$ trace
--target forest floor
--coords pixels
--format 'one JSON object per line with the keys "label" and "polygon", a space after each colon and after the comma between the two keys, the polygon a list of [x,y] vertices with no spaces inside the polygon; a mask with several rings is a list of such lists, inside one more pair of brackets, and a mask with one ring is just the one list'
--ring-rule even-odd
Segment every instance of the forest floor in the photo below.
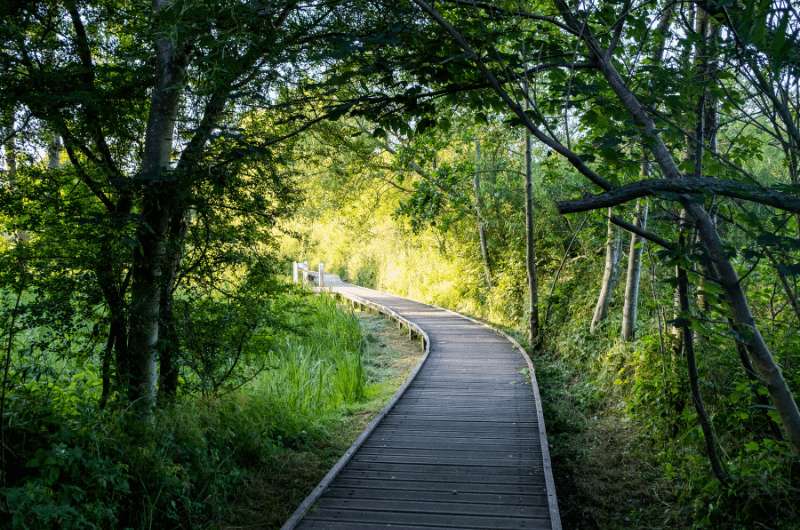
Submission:
{"label": "forest floor", "polygon": [[365,341],[364,364],[367,380],[367,400],[347,408],[339,414],[324,419],[326,429],[329,434],[325,442],[297,449],[284,448],[276,453],[269,464],[247,480],[246,488],[239,497],[241,504],[233,508],[231,518],[222,528],[253,528],[278,529],[341,456],[406,379],[422,356],[421,343],[409,339],[407,332],[383,316],[356,311]]}
{"label": "forest floor", "polygon": [[685,521],[675,522],[682,517],[669,483],[663,478],[654,455],[656,450],[626,415],[621,404],[596,392],[590,377],[563,362],[557,355],[547,353],[534,359],[543,403],[563,527],[579,530],[645,528],[657,529],[682,527]]}

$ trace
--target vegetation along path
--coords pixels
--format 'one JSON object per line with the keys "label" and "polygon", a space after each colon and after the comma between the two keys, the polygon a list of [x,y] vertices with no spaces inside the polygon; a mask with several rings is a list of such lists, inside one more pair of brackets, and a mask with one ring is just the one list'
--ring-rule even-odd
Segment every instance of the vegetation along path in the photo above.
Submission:
{"label": "vegetation along path", "polygon": [[388,313],[425,337],[427,354],[409,381],[282,528],[287,529],[360,529],[390,527],[395,529],[468,528],[514,529],[561,529],[537,384],[530,363],[516,343],[478,322],[453,312],[330,279],[331,290],[350,300]]}

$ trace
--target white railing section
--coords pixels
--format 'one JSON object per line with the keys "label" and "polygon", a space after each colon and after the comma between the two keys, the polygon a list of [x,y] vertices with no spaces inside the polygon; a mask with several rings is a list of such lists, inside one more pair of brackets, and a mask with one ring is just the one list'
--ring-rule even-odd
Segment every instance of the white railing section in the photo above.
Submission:
{"label": "white railing section", "polygon": [[293,281],[295,284],[310,285],[308,284],[321,288],[325,288],[325,282],[324,263],[320,262],[316,271],[309,267],[308,261],[298,262],[293,260],[293,272],[292,270]]}

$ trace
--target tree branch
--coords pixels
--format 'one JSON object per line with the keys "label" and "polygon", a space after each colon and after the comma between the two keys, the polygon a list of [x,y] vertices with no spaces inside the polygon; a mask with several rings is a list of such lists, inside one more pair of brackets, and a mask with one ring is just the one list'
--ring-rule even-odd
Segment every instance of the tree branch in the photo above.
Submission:
{"label": "tree branch", "polygon": [[[94,69],[88,37],[75,2],[71,1],[66,3],[76,36],[76,46],[83,70],[81,76],[85,89],[91,93],[95,94]],[[114,182],[114,177],[119,175],[119,171],[114,161],[109,147],[101,129],[101,121],[92,101],[84,105],[89,128],[111,178],[110,182]]]}
{"label": "tree branch", "polygon": [[444,0],[460,7],[469,7],[482,10],[488,14],[494,16],[498,15],[509,16],[550,23],[571,34],[576,34],[574,30],[560,21],[554,16],[541,15],[521,10],[511,10],[502,8],[488,2],[472,0]]}
{"label": "tree branch", "polygon": [[596,195],[589,196],[575,200],[557,202],[559,213],[574,213],[610,207],[624,203],[634,199],[646,196],[672,194],[693,194],[710,193],[757,203],[794,213],[800,213],[800,197],[767,188],[762,188],[730,180],[724,180],[708,177],[686,177],[679,179],[648,179],[639,181]]}
{"label": "tree branch", "polygon": [[673,251],[677,249],[676,245],[661,237],[653,233],[626,221],[617,216],[610,216],[610,221],[614,224],[624,229],[658,245],[668,250]]}

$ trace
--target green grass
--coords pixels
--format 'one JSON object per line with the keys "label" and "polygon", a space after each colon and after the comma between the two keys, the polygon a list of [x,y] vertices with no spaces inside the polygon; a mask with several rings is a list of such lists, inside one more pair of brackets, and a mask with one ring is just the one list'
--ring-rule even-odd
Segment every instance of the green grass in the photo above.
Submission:
{"label": "green grass", "polygon": [[248,388],[248,392],[270,402],[273,408],[282,410],[288,415],[306,419],[310,421],[335,411],[348,404],[362,401],[365,397],[365,377],[363,363],[364,344],[358,320],[352,313],[342,311],[330,297],[320,296],[313,300],[314,310],[309,317],[296,320],[293,325],[302,327],[302,334],[288,335],[277,351],[271,354],[273,369],[266,372]]}
{"label": "green grass", "polygon": [[[306,426],[309,433],[303,444],[285,444],[272,453],[264,465],[247,476],[242,493],[234,502],[233,510],[223,526],[238,527],[279,528],[297,506],[345,451],[375,414],[382,408],[402,383],[419,360],[422,352],[419,343],[408,339],[407,334],[385,318],[365,313],[357,313],[351,317],[359,328],[362,347],[362,363],[356,367],[351,358],[341,357],[342,365],[335,370],[324,372],[315,364],[309,364],[307,357],[293,363],[292,380],[303,386],[313,378],[326,373],[331,379],[322,396],[354,395],[351,384],[357,373],[364,378],[361,397],[357,400],[341,401],[340,406],[323,415],[313,415],[313,422]],[[331,403],[314,397],[305,400],[294,397],[283,402],[292,405],[285,410],[304,411],[309,403]],[[276,375],[272,374],[269,381],[278,389]],[[306,376],[298,375],[303,365],[309,369]],[[304,413],[301,417],[312,418]]]}
{"label": "green grass", "polygon": [[101,411],[96,404],[96,377],[71,377],[70,384],[50,380],[16,389],[8,401],[6,442],[12,457],[0,495],[0,526],[15,528],[206,528],[239,527],[278,528],[392,394],[420,354],[418,346],[405,338],[405,334],[379,317],[352,314],[325,296],[309,296],[295,311],[288,325],[297,332],[284,332],[269,355],[270,369],[241,389],[221,396],[184,396],[177,403],[158,412],[151,423],[132,420],[119,409]]}

